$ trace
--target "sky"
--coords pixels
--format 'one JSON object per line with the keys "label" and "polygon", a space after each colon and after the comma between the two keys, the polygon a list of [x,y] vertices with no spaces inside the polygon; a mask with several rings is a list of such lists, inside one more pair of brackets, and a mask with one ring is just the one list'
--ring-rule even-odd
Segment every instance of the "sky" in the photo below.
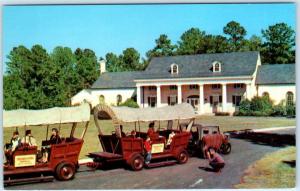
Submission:
{"label": "sky", "polygon": [[[239,22],[247,31],[247,39],[253,35],[261,35],[261,30],[266,28],[271,25],[281,22],[285,22],[295,30],[296,20],[296,5],[291,3],[289,4],[200,4],[130,5],[65,5],[23,6],[3,6],[3,56],[7,56],[14,46],[24,45],[29,48],[36,44],[40,44],[50,52],[57,46],[66,46],[72,48],[73,52],[76,48],[88,48],[94,50],[98,58],[104,57],[106,53],[112,52],[120,55],[125,48],[132,47],[138,50],[143,58],[147,51],[155,46],[155,40],[162,34],[167,34],[174,44],[179,40],[182,33],[192,27],[197,27],[201,30],[214,35],[223,34],[223,27],[229,22],[233,20]],[[5,57],[4,62],[8,61]]]}

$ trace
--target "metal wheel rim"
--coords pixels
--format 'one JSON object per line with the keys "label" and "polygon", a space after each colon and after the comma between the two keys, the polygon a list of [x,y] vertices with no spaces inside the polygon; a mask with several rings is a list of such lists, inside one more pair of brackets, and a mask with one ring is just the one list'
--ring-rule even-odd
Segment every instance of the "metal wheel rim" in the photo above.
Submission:
{"label": "metal wheel rim", "polygon": [[70,179],[73,175],[73,173],[72,168],[68,166],[64,166],[61,171],[62,176],[66,179]]}
{"label": "metal wheel rim", "polygon": [[136,169],[140,169],[142,167],[142,163],[140,159],[136,158],[134,161],[134,166]]}

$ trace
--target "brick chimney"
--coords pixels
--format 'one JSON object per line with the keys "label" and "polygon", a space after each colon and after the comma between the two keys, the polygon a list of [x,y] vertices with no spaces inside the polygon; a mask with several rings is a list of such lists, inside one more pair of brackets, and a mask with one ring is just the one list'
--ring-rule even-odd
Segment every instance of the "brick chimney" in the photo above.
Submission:
{"label": "brick chimney", "polygon": [[105,72],[106,72],[106,61],[103,59],[102,58],[99,62],[100,66],[100,74],[101,74]]}

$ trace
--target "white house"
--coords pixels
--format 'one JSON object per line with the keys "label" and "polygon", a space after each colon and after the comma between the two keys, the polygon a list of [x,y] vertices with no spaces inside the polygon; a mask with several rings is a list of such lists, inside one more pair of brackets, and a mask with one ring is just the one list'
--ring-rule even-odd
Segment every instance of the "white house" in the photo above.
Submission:
{"label": "white house", "polygon": [[295,101],[295,64],[283,64],[261,65],[259,52],[234,52],[232,53],[223,53],[192,55],[178,56],[156,57],[152,59],[145,71],[133,72],[117,72],[113,73],[105,72],[105,67],[103,62],[101,63],[102,73],[98,80],[87,90],[83,90],[72,98],[72,104],[77,104],[85,100],[92,104],[92,106],[102,103],[117,105],[129,98],[134,97],[140,107],[160,107],[185,102],[189,103],[194,107],[196,112],[200,114],[204,114],[213,113],[219,111],[232,113],[238,109],[240,101],[246,98],[250,99],[254,96],[268,95],[276,104],[282,101],[289,104]]}

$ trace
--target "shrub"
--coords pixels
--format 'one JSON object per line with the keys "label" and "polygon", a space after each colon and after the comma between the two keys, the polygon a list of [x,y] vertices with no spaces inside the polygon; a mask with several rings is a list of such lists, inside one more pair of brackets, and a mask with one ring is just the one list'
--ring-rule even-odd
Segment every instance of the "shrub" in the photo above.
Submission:
{"label": "shrub", "polygon": [[247,99],[246,100],[242,100],[240,103],[238,116],[239,115],[243,115],[247,114],[246,115],[250,113],[251,111],[251,101]]}
{"label": "shrub", "polygon": [[295,104],[291,105],[286,106],[286,115],[289,116],[295,116],[296,114],[296,109]]}
{"label": "shrub", "polygon": [[280,103],[280,104],[273,106],[273,111],[271,115],[274,116],[285,116],[286,114],[286,108],[283,103]]}
{"label": "shrub", "polygon": [[137,103],[131,98],[128,99],[124,102],[118,105],[121,106],[125,106],[134,108],[138,108],[139,107]]}
{"label": "shrub", "polygon": [[231,114],[228,112],[217,112],[216,111],[215,116],[229,116]]}
{"label": "shrub", "polygon": [[250,108],[253,111],[260,111],[265,112],[269,111],[271,112],[273,104],[271,100],[270,100],[268,96],[266,96],[260,97],[256,96],[254,97],[253,97],[251,101]]}

